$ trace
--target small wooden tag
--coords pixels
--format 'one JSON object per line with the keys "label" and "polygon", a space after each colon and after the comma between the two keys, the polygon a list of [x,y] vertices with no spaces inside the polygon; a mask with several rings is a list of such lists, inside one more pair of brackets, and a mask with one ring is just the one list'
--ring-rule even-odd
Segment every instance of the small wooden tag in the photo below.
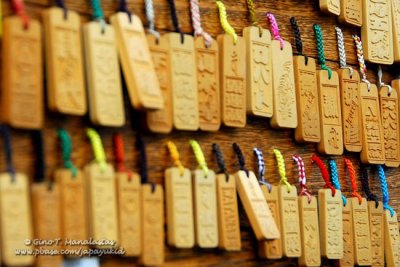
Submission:
{"label": "small wooden tag", "polygon": [[295,138],[297,142],[320,142],[320,123],[318,99],[316,67],[315,59],[308,57],[306,62],[306,58],[303,56],[293,56],[294,64],[294,73],[296,88],[297,111],[298,119],[298,125],[295,131]]}
{"label": "small wooden tag", "polygon": [[392,5],[391,4],[392,18],[393,35],[394,53],[394,62],[396,62],[396,63],[400,62],[400,3],[398,0],[395,0],[391,1]]}
{"label": "small wooden tag", "polygon": [[385,239],[385,259],[387,267],[395,267],[400,266],[400,240],[399,227],[396,212],[392,217],[389,210],[384,210],[384,217]]}
{"label": "small wooden tag", "polygon": [[0,173],[0,214],[1,246],[2,262],[8,266],[21,266],[32,265],[34,261],[34,256],[30,255],[16,255],[16,249],[31,249],[30,244],[23,242],[26,240],[32,241],[33,237],[31,206],[29,192],[29,181],[25,174],[19,173],[15,174],[15,180],[13,183],[10,173]]}
{"label": "small wooden tag", "polygon": [[81,24],[79,14],[70,9],[66,18],[62,8],[53,7],[44,11],[43,15],[43,19],[45,35],[45,46],[47,82],[48,105],[51,110],[65,114],[78,115],[84,115],[87,110],[83,59],[82,54],[81,31]]}
{"label": "small wooden tag", "polygon": [[366,164],[384,164],[385,160],[385,156],[383,134],[382,130],[381,117],[379,105],[378,93],[377,88],[375,84],[370,84],[370,89],[368,92],[367,84],[361,81],[360,86],[360,95],[361,115],[362,119],[363,147],[360,156],[361,161]]}
{"label": "small wooden tag", "polygon": [[272,216],[271,212],[256,178],[255,174],[251,171],[246,172],[244,171],[238,171],[235,175],[238,193],[252,228],[255,234],[257,239],[260,241],[267,239],[280,239],[280,234],[278,228]]}
{"label": "small wooden tag", "polygon": [[298,124],[297,119],[297,115],[296,98],[294,76],[293,60],[291,44],[285,40],[283,49],[280,48],[280,42],[276,40],[273,40],[271,46],[272,61],[273,97],[274,101],[272,118],[270,122],[273,128],[296,128]]}
{"label": "small wooden tag", "polygon": [[355,254],[354,250],[355,250],[354,242],[353,237],[354,239],[353,219],[352,208],[352,201],[348,200],[346,206],[342,206],[342,211],[343,233],[343,255],[342,259],[339,260],[340,266],[346,266],[350,267],[355,265]]}
{"label": "small wooden tag", "polygon": [[361,29],[361,36],[364,54],[365,59],[372,63],[389,65],[393,64],[394,59],[393,52],[393,44],[391,6],[390,0],[363,0],[363,21]]}
{"label": "small wooden tag", "polygon": [[336,15],[340,15],[341,11],[340,0],[319,0],[319,3],[321,11],[325,13],[330,13]]}
{"label": "small wooden tag", "polygon": [[167,217],[167,230],[168,244],[180,248],[190,248],[194,246],[195,239],[194,232],[194,219],[192,192],[192,183],[190,170],[185,168],[182,176],[179,169],[179,168],[174,167],[172,168],[168,168],[165,172],[165,189]]}
{"label": "small wooden tag", "polygon": [[[59,169],[55,171],[55,179],[60,189],[60,205],[62,229],[62,233],[60,237],[64,240],[68,239],[73,240],[86,240],[88,237],[88,221],[86,209],[86,196],[82,172],[79,169],[75,178],[69,169]],[[68,246],[63,241],[63,249],[73,249],[75,246]],[[83,250],[88,247],[83,246]]]}
{"label": "small wooden tag", "polygon": [[[279,231],[281,232],[281,223],[279,203],[279,186],[272,186],[270,192],[266,185],[261,185],[261,189],[269,207],[270,211]],[[259,241],[259,253],[261,257],[269,259],[278,259],[282,258],[283,254],[282,245],[282,238],[278,238],[280,239],[275,239]]]}
{"label": "small wooden tag", "polygon": [[362,0],[340,0],[340,7],[341,11],[339,17],[339,22],[361,27],[362,23]]}
{"label": "small wooden tag", "polygon": [[147,112],[147,126],[152,132],[163,133],[168,133],[172,130],[173,126],[172,111],[172,98],[170,70],[171,68],[169,53],[169,44],[167,39],[163,36],[161,36],[158,41],[153,35],[147,35],[147,40],[155,69],[159,82],[164,102],[164,108],[157,110]]}
{"label": "small wooden tag", "polygon": [[139,17],[133,14],[128,14],[125,12],[118,12],[110,17],[110,21],[115,30],[115,34],[120,60],[132,106],[136,109],[159,109],[163,107],[163,100],[158,79],[156,75],[142,23]]}
{"label": "small wooden tag", "polygon": [[385,267],[385,259],[384,255],[385,247],[384,240],[385,240],[383,212],[383,205],[380,201],[377,208],[375,201],[368,201],[369,223],[370,226],[371,246],[372,266],[376,266]]}
{"label": "small wooden tag", "polygon": [[[117,206],[115,176],[113,167],[108,163],[103,171],[99,164],[94,162],[89,164],[85,167],[86,185],[88,201],[87,205],[89,217],[89,231],[92,238],[97,240],[102,239],[113,240],[118,243],[118,237]],[[99,248],[105,248],[103,246]]]}
{"label": "small wooden tag", "polygon": [[125,252],[124,256],[136,256],[140,255],[141,249],[141,217],[140,192],[141,188],[139,175],[136,173],[116,172],[117,188],[118,206],[119,228],[120,233],[119,236],[119,245],[124,248]]}
{"label": "small wooden tag", "polygon": [[399,123],[399,104],[398,95],[396,90],[394,90],[389,94],[389,86],[382,86],[380,90],[379,94],[382,124],[382,128],[384,140],[385,158],[385,165],[389,167],[399,167],[400,163],[400,148],[399,144],[400,140]]}
{"label": "small wooden tag", "polygon": [[210,169],[206,177],[202,169],[198,169],[194,171],[193,181],[194,203],[196,234],[196,244],[201,248],[214,248],[218,246],[218,224],[216,190],[216,182],[215,173]]}
{"label": "small wooden tag", "polygon": [[348,200],[352,202],[353,228],[354,233],[355,263],[359,266],[369,266],[372,264],[371,251],[371,240],[369,222],[368,211],[368,207],[367,200],[363,197],[360,205],[358,198],[351,198]]}
{"label": "small wooden tag", "polygon": [[272,117],[273,109],[272,69],[271,52],[271,35],[269,31],[265,29],[261,29],[261,34],[259,27],[251,26],[243,29],[243,35],[246,45],[246,67],[247,75],[246,73],[247,89],[247,112],[253,115],[265,117]]}
{"label": "small wooden tag", "polygon": [[220,75],[221,97],[221,111],[223,124],[230,127],[245,127],[246,123],[246,51],[245,42],[242,37],[238,37],[236,45],[232,36],[225,34],[217,36],[217,39],[219,47],[220,63]]}
{"label": "small wooden tag", "polygon": [[347,151],[354,152],[360,152],[362,148],[362,125],[361,118],[360,95],[360,77],[358,72],[354,70],[353,71],[352,75],[350,75],[350,69],[346,68],[344,69],[339,69],[338,72],[340,85],[341,101],[342,105],[341,106],[342,117],[343,127],[343,140],[344,146]]}
{"label": "small wooden tag", "polygon": [[328,77],[328,70],[317,71],[318,82],[321,128],[321,140],[318,144],[318,152],[329,155],[342,155],[343,153],[342,119],[340,103],[339,81],[337,72],[333,71],[330,80]]}
{"label": "small wooden tag", "polygon": [[318,206],[316,197],[312,197],[310,203],[307,196],[298,196],[299,210],[299,215],[301,238],[301,246],[302,254],[299,260],[299,265],[303,266],[314,267],[321,265],[320,248],[320,238],[318,218]]}
{"label": "small wooden tag", "polygon": [[88,22],[83,27],[83,36],[85,53],[85,60],[89,102],[89,108],[90,118],[93,123],[104,126],[121,126],[125,123],[125,119],[123,99],[121,83],[115,36],[113,27],[107,24],[104,30],[99,22]]}
{"label": "small wooden tag", "polygon": [[164,208],[163,189],[160,185],[155,185],[154,192],[151,184],[143,184],[141,194],[142,200],[141,202],[142,206],[141,210],[142,214],[142,246],[141,263],[145,266],[161,266],[164,262]]}
{"label": "small wooden tag", "polygon": [[38,129],[43,126],[44,116],[43,100],[42,47],[41,25],[38,20],[30,19],[28,28],[24,28],[22,19],[18,16],[6,17],[3,23],[2,54],[2,117],[5,122],[16,128]]}
{"label": "small wooden tag", "polygon": [[[50,245],[41,245],[36,248],[54,250],[60,250],[62,242],[61,229],[60,190],[58,184],[52,184],[50,189],[48,183],[33,183],[31,188],[32,198],[32,207],[34,223],[34,237],[39,240],[54,242]],[[35,265],[40,267],[61,266],[63,259],[61,255],[38,255],[36,258]]]}
{"label": "small wooden tag", "polygon": [[175,128],[179,130],[189,130],[196,131],[199,127],[198,94],[197,86],[196,65],[195,50],[193,37],[185,34],[184,39],[182,44],[181,34],[177,33],[169,33],[164,35],[168,42],[169,46],[170,72],[172,99],[173,106],[172,107],[173,123]]}
{"label": "small wooden tag", "polygon": [[341,259],[343,256],[343,218],[342,209],[343,203],[341,197],[341,193],[338,189],[333,197],[331,189],[319,189],[318,194],[319,217],[321,240],[321,255],[329,259]]}
{"label": "small wooden tag", "polygon": [[238,205],[235,180],[233,176],[229,175],[227,180],[225,174],[218,174],[216,177],[217,186],[218,212],[219,248],[224,250],[231,251],[241,251],[241,237],[239,220]]}

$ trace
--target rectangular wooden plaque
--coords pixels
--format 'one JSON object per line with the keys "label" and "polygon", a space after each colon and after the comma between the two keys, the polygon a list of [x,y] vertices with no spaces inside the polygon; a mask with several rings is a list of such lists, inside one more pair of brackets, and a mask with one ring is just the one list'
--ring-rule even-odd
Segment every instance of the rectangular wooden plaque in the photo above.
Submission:
{"label": "rectangular wooden plaque", "polygon": [[399,227],[396,212],[392,217],[389,210],[384,210],[384,217],[385,239],[385,259],[387,267],[395,267],[400,266],[400,238]]}
{"label": "rectangular wooden plaque", "polygon": [[392,18],[393,36],[394,56],[394,62],[398,63],[399,61],[400,63],[400,1],[398,0],[392,0],[391,3]]}
{"label": "rectangular wooden plaque", "polygon": [[383,267],[385,266],[385,234],[384,229],[385,231],[383,215],[384,216],[383,210],[383,206],[382,202],[378,202],[378,207],[375,201],[368,201],[368,207],[369,219],[371,242],[371,246],[372,266]]}
{"label": "rectangular wooden plaque", "polygon": [[338,18],[339,18],[339,22],[348,24],[360,27],[362,24],[362,0],[340,0],[341,13],[340,14]]}
{"label": "rectangular wooden plaque", "polygon": [[340,266],[354,266],[355,262],[355,254],[354,250],[355,250],[353,238],[354,238],[353,220],[352,207],[352,201],[348,200],[346,205],[342,207],[343,234],[343,255],[342,259],[339,260]]}
{"label": "rectangular wooden plaque", "polygon": [[352,202],[353,227],[354,235],[354,249],[355,263],[359,266],[369,266],[372,264],[371,251],[371,240],[369,223],[368,208],[367,200],[363,197],[360,205],[359,199],[354,197],[347,200]]}
{"label": "rectangular wooden plaque", "polygon": [[337,16],[340,15],[341,11],[340,0],[319,0],[319,3],[321,11],[325,13],[337,15]]}

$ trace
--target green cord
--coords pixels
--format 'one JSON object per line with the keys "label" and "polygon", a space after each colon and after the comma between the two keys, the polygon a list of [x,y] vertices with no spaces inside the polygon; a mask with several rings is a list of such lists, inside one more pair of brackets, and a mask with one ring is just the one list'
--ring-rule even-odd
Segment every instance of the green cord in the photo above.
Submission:
{"label": "green cord", "polygon": [[72,145],[71,139],[69,134],[68,133],[65,129],[59,128],[58,131],[58,136],[60,140],[61,144],[63,163],[64,163],[64,167],[70,170],[72,174],[73,177],[76,177],[77,173],[77,168],[73,163],[71,159]]}
{"label": "green cord", "polygon": [[95,21],[99,21],[101,25],[102,32],[106,31],[105,30],[106,25],[105,20],[104,14],[102,8],[101,9],[101,4],[100,0],[90,0],[91,6],[92,6],[93,14],[93,18]]}
{"label": "green cord", "polygon": [[324,54],[324,45],[323,40],[321,27],[317,24],[314,24],[313,27],[315,35],[318,55],[322,70],[327,70],[328,72],[328,78],[331,79],[332,74],[332,70],[328,67],[326,65],[326,60]]}

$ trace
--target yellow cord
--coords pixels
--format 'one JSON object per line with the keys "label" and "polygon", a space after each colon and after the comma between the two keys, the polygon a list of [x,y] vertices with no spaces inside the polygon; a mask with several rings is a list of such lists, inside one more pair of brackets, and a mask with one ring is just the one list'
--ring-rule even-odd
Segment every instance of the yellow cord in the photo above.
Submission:
{"label": "yellow cord", "polygon": [[197,161],[199,165],[199,168],[203,170],[205,176],[208,176],[209,169],[208,168],[205,159],[204,155],[200,146],[198,142],[194,140],[190,140],[189,142],[191,146]]}
{"label": "yellow cord", "polygon": [[227,34],[232,36],[234,40],[234,44],[236,44],[238,39],[238,37],[234,29],[229,23],[227,18],[227,14],[225,6],[221,0],[217,0],[216,3],[218,7],[219,11],[220,21],[222,27]]}
{"label": "yellow cord", "polygon": [[281,153],[278,149],[274,149],[273,151],[275,155],[277,161],[279,174],[281,179],[280,182],[282,184],[286,185],[288,189],[289,194],[291,190],[291,186],[290,184],[287,180],[286,176],[285,165],[284,159]]}
{"label": "yellow cord", "polygon": [[175,166],[179,168],[180,175],[182,176],[184,172],[184,167],[180,160],[180,156],[176,146],[172,141],[169,141],[166,143],[170,154],[172,159],[173,159],[174,163]]}
{"label": "yellow cord", "polygon": [[106,168],[106,158],[104,148],[101,139],[99,135],[95,130],[91,128],[87,128],[87,135],[90,140],[92,147],[95,159],[95,160],[100,166],[101,171],[104,171]]}

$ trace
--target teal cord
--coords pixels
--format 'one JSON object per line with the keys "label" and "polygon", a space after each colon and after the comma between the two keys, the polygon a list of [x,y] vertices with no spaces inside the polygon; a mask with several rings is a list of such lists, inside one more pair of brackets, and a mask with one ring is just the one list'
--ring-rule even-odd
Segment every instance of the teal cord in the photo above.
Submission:
{"label": "teal cord", "polygon": [[92,16],[95,21],[99,21],[101,25],[102,32],[104,33],[106,25],[104,14],[102,9],[100,0],[90,0],[91,5],[93,12],[93,16]]}
{"label": "teal cord", "polygon": [[377,168],[381,185],[382,192],[383,206],[384,209],[389,211],[392,217],[393,217],[395,213],[393,208],[389,205],[389,194],[388,187],[386,179],[386,176],[383,168],[382,165],[377,165]]}
{"label": "teal cord", "polygon": [[[337,190],[341,190],[341,186],[339,180],[338,172],[337,167],[335,160],[331,159],[329,160],[330,174],[332,182],[332,183]],[[342,193],[341,198],[342,196],[343,205],[346,206],[347,204],[347,200],[346,198]]]}
{"label": "teal cord", "polygon": [[328,67],[326,65],[326,60],[324,54],[324,45],[323,40],[321,27],[317,24],[314,24],[313,27],[315,35],[318,55],[322,70],[327,70],[328,72],[328,78],[331,79],[332,74],[332,70]]}

